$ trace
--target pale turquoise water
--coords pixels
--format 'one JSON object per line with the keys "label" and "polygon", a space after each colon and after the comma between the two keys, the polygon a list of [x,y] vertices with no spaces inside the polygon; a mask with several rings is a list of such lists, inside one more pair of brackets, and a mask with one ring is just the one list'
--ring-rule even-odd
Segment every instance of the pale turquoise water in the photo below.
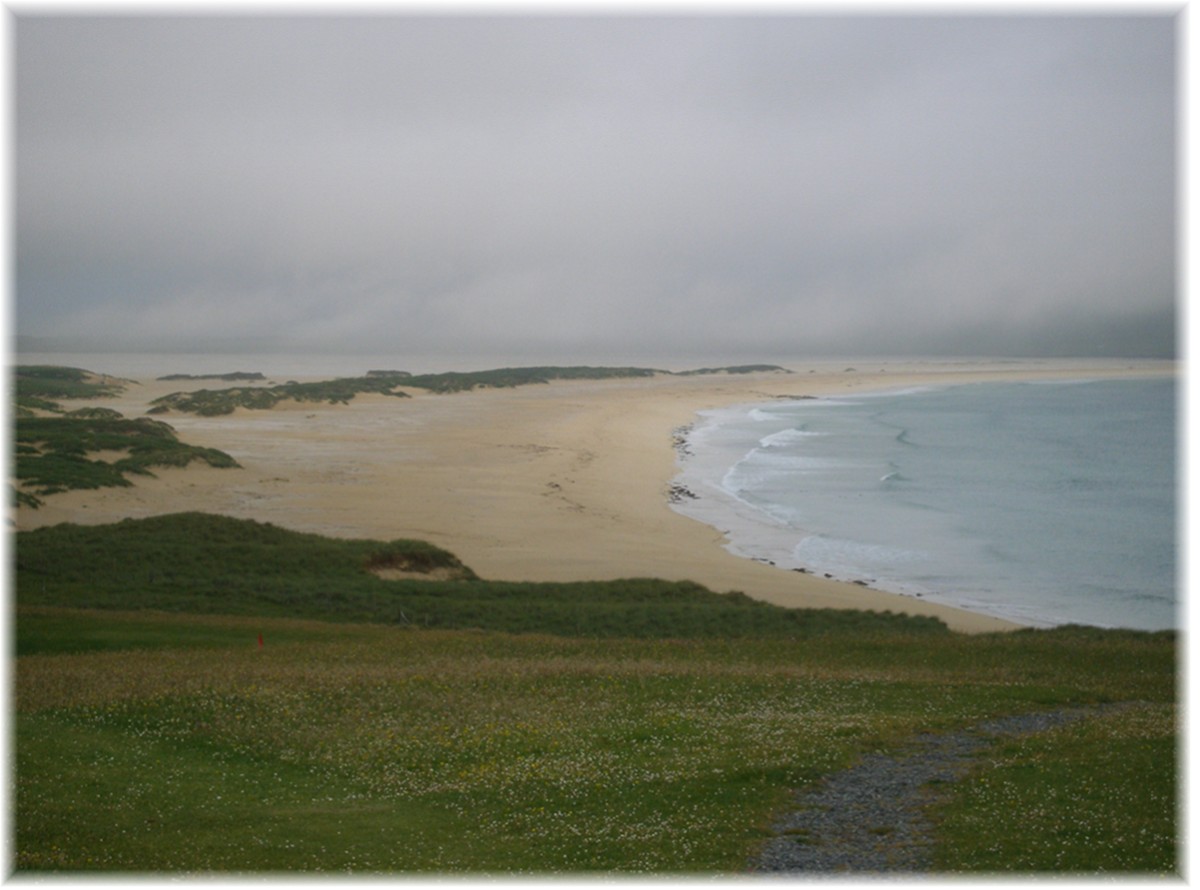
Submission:
{"label": "pale turquoise water", "polygon": [[725,531],[735,552],[787,568],[800,567],[889,590],[923,596],[1037,624],[1076,623],[1154,629],[1177,627],[1176,388],[1173,378],[1052,383],[979,384],[844,398],[778,402],[706,412],[690,434],[690,457],[681,458],[681,482],[700,497],[676,508]]}

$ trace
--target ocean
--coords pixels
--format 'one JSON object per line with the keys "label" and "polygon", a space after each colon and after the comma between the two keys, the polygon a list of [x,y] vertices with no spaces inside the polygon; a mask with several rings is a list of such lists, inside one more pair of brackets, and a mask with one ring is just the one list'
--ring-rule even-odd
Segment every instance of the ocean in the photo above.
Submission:
{"label": "ocean", "polygon": [[693,494],[675,499],[674,509],[723,531],[730,550],[745,557],[934,600],[1036,626],[1071,623],[1152,630],[1178,628],[1177,555],[1176,383],[1173,377],[1036,383],[983,383],[829,398],[778,401],[703,412],[681,440],[676,490]]}

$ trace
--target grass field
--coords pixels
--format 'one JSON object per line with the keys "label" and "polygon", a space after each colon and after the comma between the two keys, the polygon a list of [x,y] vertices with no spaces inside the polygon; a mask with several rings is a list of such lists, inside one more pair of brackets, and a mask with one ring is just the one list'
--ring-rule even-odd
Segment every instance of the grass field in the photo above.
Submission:
{"label": "grass field", "polygon": [[987,770],[979,772],[959,790],[958,798],[941,813],[944,843],[938,859],[939,866],[948,870],[1003,871],[1018,861],[1031,871],[1050,872],[1073,869],[1101,872],[1129,870],[1174,860],[1176,839],[1166,828],[1165,815],[1176,811],[1175,772],[1162,768],[1177,758],[1175,710],[1166,704],[1141,704],[1042,735],[1004,744]]}
{"label": "grass field", "polygon": [[[858,613],[796,613],[689,585],[650,581],[553,586],[498,584],[478,579],[451,555],[419,542],[334,541],[256,523],[183,514],[88,528],[61,526],[16,535],[15,847],[17,871],[410,873],[419,874],[733,873],[742,869],[790,792],[870,751],[887,748],[915,731],[962,727],[992,716],[1072,704],[1131,702],[1123,711],[992,751],[942,810],[938,862],[945,871],[1174,873],[1176,869],[1175,635],[1074,628],[967,637],[928,621]],[[383,565],[419,573],[454,569],[458,581],[382,580],[372,573]],[[194,558],[180,560],[189,539]]]}

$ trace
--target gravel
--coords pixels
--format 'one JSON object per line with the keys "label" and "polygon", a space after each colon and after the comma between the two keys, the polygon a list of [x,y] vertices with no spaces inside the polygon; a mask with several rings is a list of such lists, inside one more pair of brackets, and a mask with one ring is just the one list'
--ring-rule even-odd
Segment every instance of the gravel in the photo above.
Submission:
{"label": "gravel", "polygon": [[938,783],[950,783],[962,777],[975,761],[974,757],[1000,739],[1044,731],[1094,713],[1097,709],[1073,708],[993,719],[958,732],[918,735],[894,753],[866,755],[857,765],[828,777],[817,788],[796,794],[793,808],[772,826],[774,836],[748,866],[751,872],[782,874],[923,873],[932,870],[933,826],[925,811],[938,797]]}

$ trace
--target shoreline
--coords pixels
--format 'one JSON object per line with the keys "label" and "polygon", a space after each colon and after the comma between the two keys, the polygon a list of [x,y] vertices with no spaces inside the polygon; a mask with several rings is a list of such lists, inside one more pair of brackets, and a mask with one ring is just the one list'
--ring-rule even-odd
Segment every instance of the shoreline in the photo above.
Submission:
{"label": "shoreline", "polygon": [[[695,422],[673,431],[678,471],[671,484],[669,498],[675,512],[722,531],[725,549],[736,556],[783,570],[854,584],[908,598],[916,598],[1034,628],[1047,628],[1074,621],[1101,627],[1127,626],[1084,619],[1055,617],[1027,598],[1015,597],[997,603],[986,594],[970,595],[970,576],[962,575],[955,586],[929,586],[929,582],[876,566],[810,561],[797,550],[800,543],[816,532],[780,518],[726,487],[723,479],[739,459],[748,457],[743,448],[757,454],[772,440],[789,434],[795,440],[790,420],[781,431],[768,422],[765,440],[761,428],[745,432],[746,423],[772,420],[780,416],[798,417],[785,410],[802,411],[805,405],[840,404],[839,399],[859,400],[936,393],[973,385],[948,380],[918,385],[902,385],[804,400],[742,402],[700,412]],[[1067,379],[1011,380],[1013,384],[1094,384],[1122,379],[1175,380],[1176,374],[1097,376]],[[740,438],[724,441],[726,424],[743,431]],[[1009,383],[996,380],[977,382],[986,385]]]}
{"label": "shoreline", "polygon": [[[830,370],[837,363],[780,363],[794,372],[573,381],[442,395],[414,392],[409,399],[360,395],[348,404],[283,403],[272,409],[209,418],[178,414],[159,415],[189,444],[220,448],[243,464],[239,471],[202,467],[156,470],[157,478],[136,480],[130,488],[73,491],[51,495],[42,508],[12,510],[19,530],[68,521],[90,524],[188,510],[220,513],[333,536],[377,539],[420,538],[450,550],[484,578],[514,581],[567,581],[646,577],[695,581],[718,593],[733,590],[786,607],[866,609],[938,616],[954,630],[973,633],[1015,629],[1014,622],[928,600],[778,568],[727,552],[721,531],[671,509],[670,487],[679,470],[672,436],[704,410],[776,399],[869,392],[904,386],[1008,380],[1175,374],[1175,362],[1041,361],[972,365],[905,362],[877,372]],[[150,378],[129,387],[121,397],[93,402],[139,417],[153,398],[188,386]]]}

